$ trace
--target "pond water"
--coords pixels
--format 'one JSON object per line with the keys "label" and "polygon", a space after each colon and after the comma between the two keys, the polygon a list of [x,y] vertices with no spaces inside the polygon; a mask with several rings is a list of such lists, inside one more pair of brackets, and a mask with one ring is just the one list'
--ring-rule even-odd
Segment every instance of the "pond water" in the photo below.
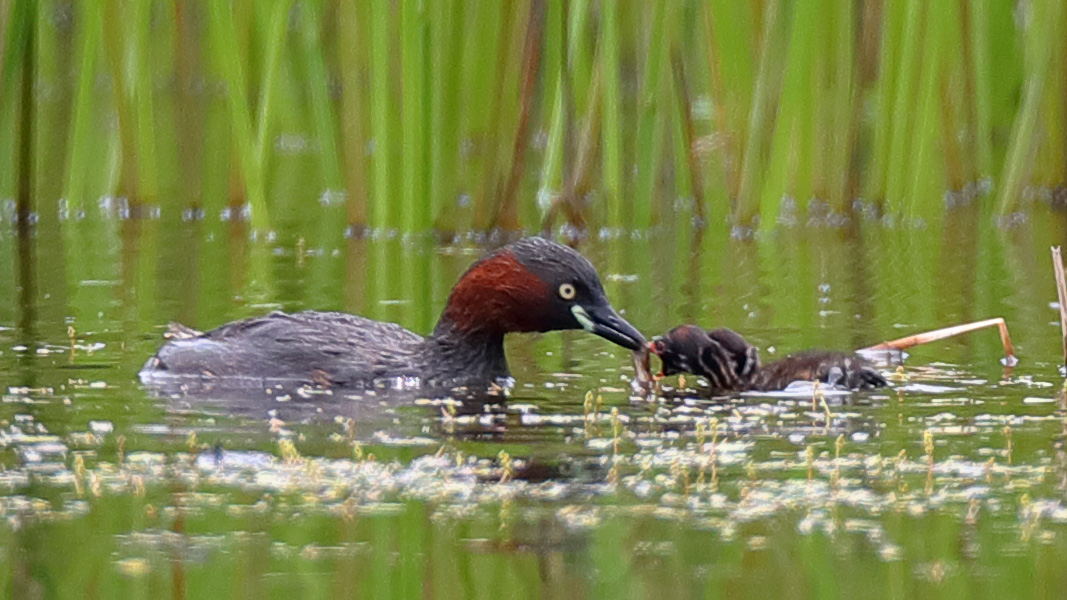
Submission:
{"label": "pond water", "polygon": [[506,346],[515,381],[507,398],[479,405],[382,389],[356,398],[340,393],[161,394],[141,386],[135,375],[171,320],[202,328],[271,310],[336,309],[394,321],[422,333],[430,330],[456,277],[484,250],[472,244],[437,246],[429,238],[304,239],[314,218],[294,214],[270,239],[250,241],[242,223],[170,210],[153,218],[123,219],[121,208],[105,201],[82,216],[44,214],[26,242],[15,237],[6,212],[0,239],[0,587],[14,597],[232,598],[435,597],[700,597],[1059,598],[1067,585],[1067,467],[1059,335],[1048,247],[1067,238],[1063,217],[1038,207],[1028,225],[996,230],[987,215],[971,207],[951,212],[943,231],[864,225],[856,230],[796,226],[752,241],[731,241],[724,226],[698,234],[685,225],[666,224],[652,232],[595,234],[578,246],[597,266],[613,304],[649,336],[682,322],[733,327],[762,348],[764,358],[808,347],[850,349],[957,322],[1005,316],[1021,363],[1008,371],[993,329],[914,349],[900,368],[885,366],[892,388],[848,396],[829,395],[813,410],[811,397],[738,397],[712,400],[692,390],[646,400],[631,398],[629,353],[581,331],[510,337]]}

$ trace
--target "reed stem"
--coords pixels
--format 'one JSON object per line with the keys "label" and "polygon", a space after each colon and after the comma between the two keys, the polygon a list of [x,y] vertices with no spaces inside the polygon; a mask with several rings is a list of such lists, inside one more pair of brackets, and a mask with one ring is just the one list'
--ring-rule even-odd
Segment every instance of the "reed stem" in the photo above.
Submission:
{"label": "reed stem", "polygon": [[[367,14],[359,0],[341,0],[338,9],[337,53],[342,89],[340,109],[342,163],[344,167],[346,198],[346,220],[349,227],[360,233],[367,226],[366,138],[364,90],[362,84],[366,75],[364,28],[361,17]],[[265,121],[261,119],[260,124],[261,129]]]}
{"label": "reed stem", "polygon": [[1016,210],[1026,176],[1033,167],[1032,159],[1037,146],[1036,130],[1045,82],[1051,67],[1052,50],[1054,46],[1051,36],[1061,15],[1062,3],[1055,0],[1034,1],[1029,7],[1033,12],[1031,16],[1029,36],[1027,40],[1025,67],[1026,75],[1021,106],[1014,123],[998,194],[997,214],[1003,216]]}
{"label": "reed stem", "polygon": [[683,61],[680,52],[675,48],[672,52],[671,58],[674,81],[674,90],[678,103],[677,109],[680,116],[684,155],[687,170],[690,194],[692,195],[694,207],[694,216],[701,225],[707,222],[700,163],[696,153],[695,129],[693,121],[689,85],[685,74]]}
{"label": "reed stem", "polygon": [[430,193],[435,229],[446,235],[454,234],[458,226],[454,206],[459,191],[457,186],[458,154],[461,127],[460,106],[460,78],[455,74],[462,73],[464,10],[465,4],[457,0],[445,0],[432,2],[433,16],[431,26],[432,44],[430,81],[432,97],[430,109],[431,131],[431,154]]}
{"label": "reed stem", "polygon": [[402,146],[401,161],[403,177],[403,215],[402,226],[405,231],[425,231],[432,222],[430,198],[425,186],[429,179],[429,150],[425,137],[430,126],[428,108],[423,99],[427,95],[426,66],[426,8],[422,0],[403,0],[401,4],[401,38]]}
{"label": "reed stem", "polygon": [[968,29],[970,36],[970,64],[975,88],[973,98],[975,118],[975,128],[974,135],[976,163],[979,177],[989,177],[993,175],[992,126],[992,84],[991,79],[994,73],[991,64],[989,36],[989,3],[993,0],[971,0],[967,3]]}
{"label": "reed stem", "polygon": [[663,120],[665,112],[660,105],[660,75],[667,58],[670,41],[666,40],[666,3],[654,2],[649,7],[648,49],[641,79],[640,98],[636,139],[637,157],[635,190],[639,199],[634,208],[633,221],[625,225],[629,227],[646,228],[652,224],[653,214],[651,209],[654,195],[655,180],[659,162],[656,152],[656,139],[662,136]]}
{"label": "reed stem", "polygon": [[619,68],[619,47],[620,43],[618,15],[619,3],[615,0],[601,0],[599,50],[601,75],[603,79],[602,140],[602,196],[609,209],[608,223],[616,225],[622,222],[623,162],[620,77]]}
{"label": "reed stem", "polygon": [[242,57],[238,51],[237,33],[231,8],[226,0],[209,0],[211,17],[211,31],[213,43],[220,51],[223,74],[227,86],[226,97],[230,113],[231,125],[237,148],[238,158],[243,179],[245,196],[251,211],[251,225],[254,231],[267,231],[271,227],[262,174],[262,166],[256,163],[255,145],[250,111],[247,100],[248,96]]}
{"label": "reed stem", "polygon": [[904,24],[901,41],[900,57],[897,67],[899,74],[896,80],[891,113],[882,117],[891,119],[892,129],[887,166],[887,178],[885,194],[887,211],[900,215],[904,210],[907,190],[906,185],[910,170],[907,166],[909,157],[913,157],[912,151],[915,136],[923,132],[915,127],[916,105],[914,93],[916,78],[912,76],[920,67],[920,45],[923,39],[921,25],[924,13],[924,7],[929,8],[922,0],[905,0]]}
{"label": "reed stem", "polygon": [[[35,29],[36,9],[36,2],[32,0],[21,3],[21,12],[16,12],[11,18],[13,26],[22,34],[9,36],[7,40],[13,48],[16,44],[21,46],[21,80],[19,105],[20,109],[18,159],[18,177],[16,195],[16,207],[17,229],[20,240],[20,278],[26,275],[26,271],[32,272],[31,253],[23,248],[30,244],[29,227],[33,204],[33,180],[35,169],[33,162],[33,140],[35,129],[35,112],[33,98],[33,80],[36,69],[36,60],[33,39],[30,33]],[[13,74],[18,51],[6,52],[5,66],[9,66]],[[5,71],[4,87],[10,89],[11,86],[6,85],[9,80]],[[31,294],[35,287],[31,284],[27,286]],[[0,98],[4,97],[0,89]]]}
{"label": "reed stem", "polygon": [[545,6],[542,0],[531,0],[522,61],[521,87],[519,95],[519,112],[513,142],[509,174],[503,188],[496,216],[491,223],[491,227],[499,227],[506,231],[517,231],[521,228],[518,219],[517,200],[516,196],[520,180],[525,170],[525,154],[528,143],[533,97],[541,45]]}
{"label": "reed stem", "polygon": [[69,210],[81,210],[86,192],[86,166],[92,146],[91,131],[91,124],[93,120],[93,83],[95,76],[96,61],[101,33],[102,9],[102,0],[89,0],[78,4],[79,26],[76,35],[76,52],[75,61],[78,66],[73,118],[70,132],[68,161],[66,167],[66,184],[64,194]]}
{"label": "reed stem", "polygon": [[737,203],[734,215],[735,227],[748,228],[752,227],[754,218],[759,210],[759,198],[756,194],[757,179],[763,170],[761,158],[766,117],[773,67],[776,63],[776,46],[775,41],[779,8],[775,3],[770,3],[764,8],[759,45],[759,64],[748,114],[748,120],[741,166],[741,174]]}
{"label": "reed stem", "polygon": [[[538,206],[542,220],[561,193],[562,183],[564,132],[565,125],[564,110],[564,98],[567,66],[564,61],[564,57],[567,53],[566,44],[564,3],[550,2],[547,8],[544,45],[546,49],[545,64],[543,71],[548,91],[544,92],[542,100],[545,104],[542,109],[550,106],[549,129],[545,148],[537,197]],[[616,202],[610,205],[616,207],[621,204]],[[614,3],[608,1],[605,5]]]}
{"label": "reed stem", "polygon": [[391,51],[390,39],[391,25],[389,0],[370,0],[371,60],[371,131],[373,138],[373,194],[371,198],[371,225],[377,227],[392,228],[396,226],[396,220],[391,180],[393,153],[391,69],[390,63]]}

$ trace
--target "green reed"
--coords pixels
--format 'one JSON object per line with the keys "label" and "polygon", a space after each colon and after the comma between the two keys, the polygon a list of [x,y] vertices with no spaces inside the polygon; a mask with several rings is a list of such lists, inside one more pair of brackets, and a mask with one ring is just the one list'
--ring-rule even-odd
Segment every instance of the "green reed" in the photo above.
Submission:
{"label": "green reed", "polygon": [[77,12],[80,25],[75,44],[75,59],[78,69],[74,99],[68,158],[66,162],[66,185],[64,189],[64,196],[72,208],[80,208],[85,192],[85,180],[88,173],[82,165],[88,163],[92,140],[91,135],[93,100],[93,82],[101,32],[102,12],[102,3],[98,1],[80,3]]}
{"label": "green reed", "polygon": [[855,51],[853,41],[856,37],[854,3],[831,2],[833,9],[832,15],[833,21],[832,34],[828,36],[831,69],[832,85],[829,91],[824,113],[830,121],[828,128],[829,141],[826,149],[830,156],[824,164],[826,171],[823,175],[828,187],[827,197],[831,210],[841,213],[845,212],[850,199],[848,190],[851,155],[855,138],[855,123],[859,106],[856,95],[856,76]]}
{"label": "green reed", "polygon": [[371,74],[371,134],[373,138],[373,194],[370,200],[371,213],[370,220],[384,226],[395,226],[396,222],[394,205],[396,201],[390,176],[393,170],[394,155],[392,149],[396,117],[393,104],[392,83],[390,78],[392,47],[390,33],[393,29],[389,3],[384,0],[371,0],[370,5],[369,26],[365,29],[371,31],[371,53],[369,70]]}
{"label": "green reed", "polygon": [[[31,8],[39,17],[26,21],[22,2],[0,6],[0,126],[9,134],[18,131],[22,40],[32,37],[38,58],[32,67],[40,115],[33,123],[39,173],[63,173],[61,187],[42,175],[34,186],[46,203],[64,198],[75,208],[112,194],[171,210],[249,203],[254,229],[267,229],[278,207],[315,202],[326,191],[345,191],[348,224],[407,231],[534,230],[556,208],[592,227],[644,228],[662,220],[672,197],[706,196],[708,215],[723,215],[740,228],[774,228],[783,199],[791,199],[798,217],[805,218],[811,201],[846,217],[859,197],[886,215],[940,219],[946,191],[972,201],[976,191],[996,189],[996,196],[976,199],[1000,215],[1025,209],[1030,199],[1067,186],[1067,79],[1064,10],[1055,0],[993,0],[816,2],[697,0],[635,4],[612,0],[470,2],[462,0],[270,0],[257,4],[211,0],[97,0],[73,3],[72,21],[51,18],[67,4],[45,0]],[[13,135],[1,135],[0,195],[12,196],[18,171]],[[585,145],[587,163],[579,165],[585,127],[597,123]],[[298,179],[302,190],[296,197],[279,186]]]}
{"label": "green reed", "polygon": [[[32,103],[28,103],[31,78],[26,76],[27,70],[35,68],[31,33],[35,26],[34,4],[30,2],[18,4],[13,10],[8,4],[0,8],[0,42],[4,42],[0,49],[0,125],[9,135],[0,136],[0,153],[5,159],[0,166],[0,184],[18,195],[20,212],[28,208],[31,171],[28,167],[31,151],[30,137],[33,120]],[[18,113],[12,109],[13,105],[20,107]]]}
{"label": "green reed", "polygon": [[973,105],[975,156],[978,174],[991,174],[993,169],[992,126],[992,75],[989,33],[989,10],[990,0],[976,0],[967,5],[967,19],[965,26],[969,33],[967,49],[970,55],[970,77],[973,82],[973,89],[969,90]]}
{"label": "green reed", "polygon": [[622,95],[620,77],[620,40],[619,5],[615,2],[605,2],[601,4],[600,18],[600,36],[598,40],[602,65],[601,70],[603,85],[603,104],[601,121],[602,153],[602,181],[601,185],[603,200],[614,209],[611,217],[616,223],[622,219],[617,209],[622,206],[623,185],[625,165],[623,161],[622,123],[620,107]]}
{"label": "green reed", "polygon": [[364,38],[368,22],[365,3],[347,0],[338,3],[335,35],[337,50],[337,69],[342,89],[348,92],[342,94],[338,115],[340,122],[341,138],[346,197],[346,222],[351,225],[361,226],[367,223],[367,192],[365,156],[367,140],[366,115],[366,103],[363,93],[358,93],[364,81],[364,72],[360,69],[366,61],[366,43]]}
{"label": "green reed", "polygon": [[929,185],[930,175],[944,169],[944,164],[938,165],[933,160],[937,147],[937,133],[948,124],[938,122],[939,84],[944,64],[944,39],[952,28],[952,21],[946,18],[953,7],[952,3],[926,3],[925,23],[926,33],[919,38],[922,42],[921,63],[916,65],[920,72],[916,103],[913,107],[913,137],[910,143],[910,163],[906,162],[902,172],[910,174],[899,196],[894,199],[900,206],[894,212],[910,215],[916,213],[919,205],[930,207],[930,202],[920,202],[919,198],[937,197],[939,192],[943,190],[945,179],[943,173],[939,174],[939,189]]}
{"label": "green reed", "polygon": [[263,32],[267,40],[267,49],[264,67],[264,76],[261,84],[263,94],[258,106],[257,117],[258,129],[254,148],[255,156],[254,160],[256,165],[264,165],[267,161],[267,152],[270,146],[271,140],[273,114],[272,109],[275,104],[275,87],[277,83],[282,48],[286,30],[286,23],[291,2],[278,2],[269,13],[270,19],[267,30]]}
{"label": "green reed", "polygon": [[922,64],[920,58],[922,35],[922,20],[925,4],[919,0],[905,0],[903,4],[902,27],[899,34],[901,39],[898,58],[895,67],[898,72],[892,102],[888,107],[891,131],[884,198],[874,198],[876,202],[885,203],[890,211],[899,213],[903,208],[904,197],[906,193],[907,164],[915,131],[915,89]]}
{"label": "green reed", "polygon": [[400,6],[401,14],[401,28],[402,136],[403,210],[404,218],[402,223],[405,230],[416,231],[426,229],[430,223],[426,190],[429,167],[426,139],[426,133],[429,123],[425,99],[428,94],[425,65],[426,59],[426,8],[421,0],[403,0]]}
{"label": "green reed", "polygon": [[[112,98],[118,131],[121,154],[119,193],[136,198],[138,192],[137,177],[138,167],[135,154],[137,147],[135,128],[132,117],[132,98],[129,92],[124,70],[123,60],[129,48],[124,45],[125,32],[120,30],[111,35],[103,36],[106,58],[109,73],[113,82],[112,89]],[[106,11],[109,27],[119,27],[118,2],[107,2]]]}
{"label": "green reed", "polygon": [[513,19],[516,8],[513,1],[499,2],[495,10],[488,11],[481,20],[481,35],[472,37],[483,38],[478,44],[472,44],[478,55],[472,58],[480,72],[470,89],[471,99],[481,106],[481,110],[467,115],[468,123],[473,131],[480,131],[478,150],[479,154],[468,185],[473,197],[472,223],[474,228],[483,229],[489,224],[493,201],[496,197],[498,178],[500,174],[500,139],[502,135],[504,106],[503,89],[509,68],[517,69],[518,65],[511,62],[509,56]]}
{"label": "green reed", "polygon": [[[816,123],[812,116],[813,102],[813,73],[816,39],[822,37],[818,25],[821,13],[816,3],[797,3],[793,6],[792,25],[786,49],[786,62],[781,83],[781,96],[771,142],[770,157],[761,194],[752,196],[753,200],[758,198],[763,222],[771,222],[776,218],[780,200],[793,189],[802,194],[810,190],[810,160],[814,155],[809,141],[811,129]],[[765,30],[764,60],[772,60],[774,34]],[[759,120],[752,124],[752,132],[762,129]],[[765,116],[761,110],[754,118],[762,120]],[[761,71],[771,74],[776,70],[765,67]],[[772,26],[772,15],[766,15],[768,26]],[[742,213],[738,216],[743,220],[750,218],[748,214]],[[773,84],[765,81],[762,90]],[[746,155],[750,161],[755,159]]]}
{"label": "green reed", "polygon": [[210,33],[213,49],[217,51],[226,88],[226,98],[230,113],[231,125],[236,147],[237,159],[240,164],[245,193],[252,210],[252,226],[259,230],[267,229],[269,224],[263,177],[263,165],[256,162],[256,149],[253,137],[253,126],[250,109],[247,99],[249,94],[244,65],[237,41],[238,31],[229,5],[221,0],[210,0]]}
{"label": "green reed", "polygon": [[[537,196],[538,209],[547,210],[560,196],[562,185],[565,114],[564,100],[567,89],[565,75],[567,71],[565,57],[569,56],[568,38],[564,29],[566,17],[564,3],[551,3],[547,9],[545,29],[544,84],[546,88],[542,96],[542,109],[549,112],[548,130]],[[574,3],[565,6],[573,10]]]}
{"label": "green reed", "polygon": [[[778,13],[781,8],[772,4],[764,11],[758,47],[759,64],[752,87],[752,94],[748,112],[748,118],[741,164],[741,170],[737,201],[734,216],[735,221],[746,226],[752,223],[759,209],[758,191],[756,187],[763,170],[763,140],[767,132],[768,95],[772,84],[778,84],[776,75],[779,71],[776,41],[778,37]],[[764,219],[764,223],[770,223],[772,219]]]}
{"label": "green reed", "polygon": [[[1050,79],[1063,82],[1064,70],[1062,53],[1053,61],[1053,49],[1062,50],[1062,45],[1057,49],[1057,40],[1062,44],[1063,25],[1062,20],[1063,11],[1061,3],[1055,1],[1033,2],[1029,37],[1026,41],[1024,67],[1026,74],[1022,103],[1017,114],[1007,152],[1006,161],[998,192],[997,206],[999,214],[1005,214],[1016,208],[1027,170],[1033,168],[1033,162],[1042,144],[1037,132],[1045,89]],[[1049,87],[1060,88],[1058,82]],[[1063,139],[1054,141],[1062,145]],[[1062,111],[1063,103],[1057,107]]]}
{"label": "green reed", "polygon": [[464,4],[458,0],[443,0],[431,3],[433,13],[430,17],[431,36],[430,71],[431,98],[429,102],[430,170],[429,188],[431,217],[437,230],[450,233],[456,232],[457,224],[454,207],[458,190],[460,131],[461,122],[459,116],[461,95],[460,78],[453,76],[454,71],[461,69],[464,24]]}
{"label": "green reed", "polygon": [[648,43],[640,83],[636,143],[636,175],[633,220],[628,225],[644,228],[651,225],[653,217],[651,206],[654,196],[654,188],[661,145],[661,138],[663,126],[663,114],[670,108],[661,105],[662,94],[660,84],[661,73],[664,69],[669,49],[667,11],[666,4],[657,2],[645,5]]}

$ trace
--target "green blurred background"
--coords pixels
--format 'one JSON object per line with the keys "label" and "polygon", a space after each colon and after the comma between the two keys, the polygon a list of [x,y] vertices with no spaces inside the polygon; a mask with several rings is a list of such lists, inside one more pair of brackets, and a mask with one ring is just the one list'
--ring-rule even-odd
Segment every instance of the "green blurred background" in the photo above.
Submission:
{"label": "green blurred background", "polygon": [[946,205],[979,201],[999,217],[1026,210],[1035,198],[1063,205],[1067,175],[1067,11],[1058,0],[682,1],[678,2],[405,0],[364,2],[323,0],[8,0],[0,5],[0,132],[0,194],[49,219],[57,203],[76,212],[104,197],[127,198],[131,209],[200,210],[211,216],[248,206],[255,229],[269,230],[287,210],[318,202],[337,209],[323,226],[328,231],[361,230],[456,233],[548,228],[565,223],[597,229],[641,229],[661,221],[666,211],[685,210],[710,223],[730,222],[737,234],[813,217],[834,223],[858,213],[933,224],[943,219]]}

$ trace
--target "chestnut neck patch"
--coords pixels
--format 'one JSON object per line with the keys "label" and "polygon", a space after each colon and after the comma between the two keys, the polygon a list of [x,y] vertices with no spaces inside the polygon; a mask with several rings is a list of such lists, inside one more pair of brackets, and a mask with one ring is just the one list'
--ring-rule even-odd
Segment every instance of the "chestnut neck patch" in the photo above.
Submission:
{"label": "chestnut neck patch", "polygon": [[548,285],[518,261],[512,252],[505,250],[486,258],[475,264],[463,275],[450,294],[441,320],[452,324],[456,330],[466,333],[482,332],[495,335],[510,332],[541,331],[539,320],[550,300]]}

